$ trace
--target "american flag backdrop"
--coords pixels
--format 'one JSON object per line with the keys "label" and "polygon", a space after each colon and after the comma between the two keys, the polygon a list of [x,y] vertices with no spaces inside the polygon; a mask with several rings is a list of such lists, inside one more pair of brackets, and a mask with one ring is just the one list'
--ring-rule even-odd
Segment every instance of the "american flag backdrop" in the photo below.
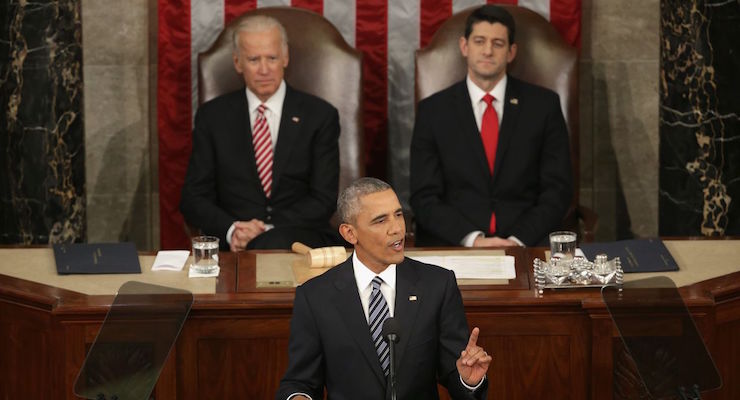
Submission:
{"label": "american flag backdrop", "polygon": [[245,12],[258,7],[279,6],[301,7],[321,14],[336,26],[348,43],[363,52],[363,96],[366,171],[368,175],[387,179],[399,189],[402,197],[407,187],[408,150],[414,118],[414,51],[425,46],[441,23],[454,13],[469,7],[486,3],[511,4],[529,8],[547,18],[571,45],[580,46],[581,0],[293,0],[158,0],[158,42],[157,99],[161,248],[187,248],[189,244],[178,208],[180,193],[191,149],[192,119],[197,106],[197,54],[206,50],[228,22]]}

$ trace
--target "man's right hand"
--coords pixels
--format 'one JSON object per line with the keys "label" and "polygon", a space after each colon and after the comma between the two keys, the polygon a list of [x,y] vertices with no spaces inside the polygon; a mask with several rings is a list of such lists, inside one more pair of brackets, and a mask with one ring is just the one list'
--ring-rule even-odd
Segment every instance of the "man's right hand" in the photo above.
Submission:
{"label": "man's right hand", "polygon": [[232,234],[231,241],[230,250],[234,252],[244,250],[250,241],[265,231],[265,225],[263,221],[255,219],[248,221],[236,221],[234,224],[234,230]]}

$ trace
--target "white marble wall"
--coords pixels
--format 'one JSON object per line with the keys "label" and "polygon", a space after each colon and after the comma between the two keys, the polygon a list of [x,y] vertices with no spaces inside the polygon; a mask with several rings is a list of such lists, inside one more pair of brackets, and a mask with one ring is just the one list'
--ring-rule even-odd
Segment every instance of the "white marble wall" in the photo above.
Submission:
{"label": "white marble wall", "polygon": [[156,167],[156,148],[151,145],[153,132],[149,126],[155,115],[155,97],[151,97],[150,52],[152,44],[156,50],[156,42],[151,43],[151,32],[156,32],[156,25],[150,30],[151,13],[156,11],[156,1],[132,0],[123,2],[112,0],[94,0],[82,2],[84,102],[85,127],[88,241],[134,241],[140,250],[155,249],[159,241]]}
{"label": "white marble wall", "polygon": [[[659,0],[583,0],[581,70],[581,203],[593,208],[600,216],[597,240],[610,240],[633,233],[639,236],[657,236],[659,18]],[[156,1],[136,0],[121,2],[110,0],[89,0],[82,3],[87,196],[88,241],[133,240],[140,250],[157,248],[159,241],[156,120]]]}

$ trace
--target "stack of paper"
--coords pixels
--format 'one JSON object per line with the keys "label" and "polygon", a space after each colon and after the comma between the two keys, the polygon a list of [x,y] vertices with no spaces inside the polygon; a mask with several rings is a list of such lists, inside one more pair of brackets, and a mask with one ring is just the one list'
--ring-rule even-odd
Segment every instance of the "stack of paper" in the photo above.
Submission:
{"label": "stack of paper", "polygon": [[409,257],[418,261],[439,266],[454,271],[457,279],[513,279],[516,277],[515,268],[515,258],[512,256],[471,256],[457,255],[455,256],[417,256]]}

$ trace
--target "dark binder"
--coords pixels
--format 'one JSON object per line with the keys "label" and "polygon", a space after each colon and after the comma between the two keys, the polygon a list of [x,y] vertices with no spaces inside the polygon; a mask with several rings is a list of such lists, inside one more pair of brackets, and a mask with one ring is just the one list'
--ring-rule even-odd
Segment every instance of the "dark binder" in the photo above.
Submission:
{"label": "dark binder", "polygon": [[59,275],[74,274],[119,274],[142,273],[137,252],[135,245],[129,241],[122,243],[101,243],[79,244],[55,244],[53,248],[57,271]]}
{"label": "dark binder", "polygon": [[658,272],[677,271],[679,269],[676,262],[660,238],[651,238],[649,239],[637,239],[603,243],[581,243],[581,249],[589,260],[594,260],[595,256],[602,253],[607,254],[608,258],[620,257],[621,264],[625,273]]}

